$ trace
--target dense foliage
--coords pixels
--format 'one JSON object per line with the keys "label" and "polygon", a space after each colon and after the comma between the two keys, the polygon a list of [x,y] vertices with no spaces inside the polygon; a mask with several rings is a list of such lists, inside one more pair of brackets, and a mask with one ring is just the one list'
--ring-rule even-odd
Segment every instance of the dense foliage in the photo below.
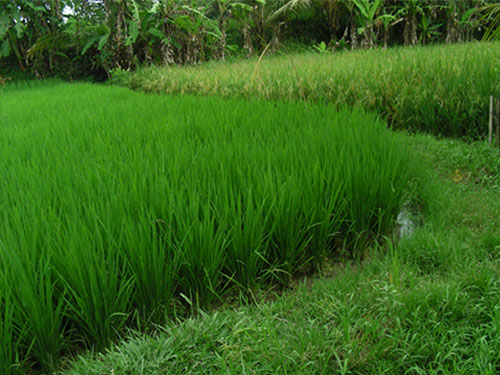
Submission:
{"label": "dense foliage", "polygon": [[398,44],[413,45],[438,41],[449,43],[481,37],[491,18],[484,18],[478,10],[495,2],[487,0],[466,0],[456,1],[434,0],[187,0],[52,0],[48,1],[30,0],[0,0],[0,68],[10,72],[14,67],[31,72],[38,76],[54,75],[76,78],[92,75],[96,78],[105,79],[112,70],[134,68],[141,64],[191,64],[212,59],[226,59],[229,54],[253,55],[267,49],[274,50],[283,45],[291,47],[296,43],[313,45],[320,51],[338,48],[368,48],[378,45]]}
{"label": "dense foliage", "polygon": [[87,84],[60,84],[48,82],[29,87],[8,86],[0,91],[0,146],[2,185],[0,192],[0,364],[1,375],[20,373],[32,362],[48,371],[57,365],[59,356],[82,346],[104,348],[127,323],[161,322],[177,307],[208,307],[228,292],[252,290],[255,285],[273,281],[287,284],[290,277],[320,265],[323,259],[344,251],[347,256],[361,256],[372,241],[391,231],[412,174],[411,158],[381,121],[360,111],[335,111],[332,107],[280,103],[147,95],[116,87],[100,87]]}

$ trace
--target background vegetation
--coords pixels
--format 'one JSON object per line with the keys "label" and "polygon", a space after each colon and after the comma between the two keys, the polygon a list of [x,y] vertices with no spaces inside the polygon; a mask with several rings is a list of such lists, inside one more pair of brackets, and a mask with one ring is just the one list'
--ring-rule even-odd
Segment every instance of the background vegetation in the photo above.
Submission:
{"label": "background vegetation", "polygon": [[[252,55],[261,53],[266,48],[271,51],[285,45],[288,50],[305,45],[313,46],[319,51],[349,48],[370,48],[375,46],[427,44],[433,42],[452,43],[480,38],[496,16],[494,2],[486,0],[275,0],[156,0],[137,1],[133,0],[0,0],[0,62],[1,74],[8,78],[14,75],[13,70],[27,71],[38,77],[57,76],[74,79],[88,77],[102,80],[109,77],[110,72],[120,69],[130,69],[145,64],[192,64],[209,60],[224,60],[231,55]],[[490,10],[491,16],[484,17],[481,9]]]}

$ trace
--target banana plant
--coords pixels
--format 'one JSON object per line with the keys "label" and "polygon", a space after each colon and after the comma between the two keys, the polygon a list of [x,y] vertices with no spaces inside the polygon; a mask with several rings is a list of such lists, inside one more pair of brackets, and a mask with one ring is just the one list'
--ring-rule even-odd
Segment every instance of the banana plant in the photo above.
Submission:
{"label": "banana plant", "polygon": [[372,1],[368,0],[352,0],[357,9],[358,13],[357,19],[359,26],[357,30],[359,35],[364,35],[364,39],[362,45],[368,48],[374,48],[374,36],[373,29],[374,25],[375,17],[383,2],[382,0],[376,0]]}
{"label": "banana plant", "polygon": [[6,58],[14,55],[21,70],[25,70],[27,57],[27,52],[31,40],[35,39],[37,33],[42,34],[49,31],[48,28],[42,29],[43,26],[39,27],[41,29],[36,31],[34,23],[29,23],[28,20],[39,20],[43,14],[45,18],[46,8],[35,3],[35,2],[26,0],[15,2],[4,0],[0,0],[0,58]]}
{"label": "banana plant", "polygon": [[376,21],[375,23],[382,26],[384,31],[383,38],[383,49],[387,48],[389,40],[389,36],[390,34],[389,32],[391,27],[395,25],[398,21],[398,19],[395,15],[391,14],[384,14],[380,16],[379,16]]}
{"label": "banana plant", "polygon": [[11,14],[6,8],[0,15],[0,57],[8,57],[12,54],[15,54],[21,69],[24,70],[24,57],[22,53],[22,49],[21,44],[26,32],[27,26],[21,18],[21,14],[18,10],[14,10]]}
{"label": "banana plant", "polygon": [[186,5],[182,5],[178,10],[176,14],[171,18],[166,21],[171,23],[181,34],[177,41],[171,40],[177,48],[182,51],[183,59],[183,63],[195,63],[199,61],[205,61],[210,50],[214,49],[214,47],[222,37],[217,21],[206,16],[207,6],[193,7]]}
{"label": "banana plant", "polygon": [[421,18],[419,26],[420,30],[419,41],[424,46],[428,40],[429,42],[434,37],[441,35],[441,32],[438,30],[444,25],[441,23],[433,24],[430,16],[423,14]]}
{"label": "banana plant", "polygon": [[242,30],[244,35],[245,43],[248,47],[247,49],[252,50],[251,54],[253,54],[253,47],[248,29],[249,19],[250,15],[253,10],[252,6],[244,2],[232,0],[215,0],[215,6],[218,16],[218,26],[220,33],[219,57],[224,61],[226,57],[226,50],[230,51],[235,46],[227,46],[227,32],[226,28],[227,20],[231,18],[240,22],[242,26]]}
{"label": "banana plant", "polygon": [[410,45],[414,46],[418,43],[417,32],[418,25],[417,18],[417,14],[424,14],[423,5],[425,5],[425,0],[404,0],[402,4],[401,13],[404,18],[404,26],[403,37],[405,45]]}
{"label": "banana plant", "polygon": [[102,25],[91,26],[87,28],[86,32],[87,36],[86,41],[83,46],[81,51],[81,55],[84,55],[92,46],[96,45],[98,51],[102,51],[109,38],[111,34],[110,28],[104,24],[100,24]]}
{"label": "banana plant", "polygon": [[220,33],[219,56],[221,60],[226,60],[227,36],[226,27],[227,19],[230,14],[230,9],[232,4],[232,0],[216,0],[215,4],[218,15],[218,26]]}
{"label": "banana plant", "polygon": [[245,23],[247,37],[255,36],[251,39],[255,40],[258,45],[260,50],[265,50],[270,44],[271,50],[276,48],[279,41],[279,36],[283,22],[280,16],[275,14],[275,12],[280,3],[269,0],[247,0],[243,2],[250,7],[251,11],[245,14],[250,18]]}
{"label": "banana plant", "polygon": [[231,7],[230,11],[233,18],[240,25],[243,38],[243,47],[247,52],[247,57],[253,56],[255,51],[251,34],[252,14],[255,10],[255,6],[249,4],[244,2],[231,2],[230,7]]}

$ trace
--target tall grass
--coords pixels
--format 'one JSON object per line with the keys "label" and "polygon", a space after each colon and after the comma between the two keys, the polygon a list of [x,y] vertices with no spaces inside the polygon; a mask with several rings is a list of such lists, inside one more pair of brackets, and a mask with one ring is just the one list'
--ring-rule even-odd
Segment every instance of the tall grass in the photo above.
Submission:
{"label": "tall grass", "polygon": [[150,67],[136,72],[125,78],[125,83],[133,88],[151,92],[182,94],[216,95],[226,97],[232,97],[301,100],[332,103],[337,106],[357,106],[376,111],[395,127],[449,136],[461,136],[480,138],[486,134],[488,117],[488,98],[492,93],[496,79],[494,67],[500,53],[500,43],[476,43],[465,44],[348,52],[328,54],[314,54],[282,55],[266,57],[259,63],[255,60],[242,60],[229,63],[215,63],[191,67]]}
{"label": "tall grass", "polygon": [[57,364],[59,357],[82,347],[104,348],[131,320],[162,322],[175,300],[206,308],[232,288],[248,288],[265,281],[285,282],[296,273],[345,247],[355,254],[368,242],[391,230],[393,220],[400,207],[412,168],[407,152],[380,120],[361,111],[342,110],[337,113],[332,107],[276,102],[252,102],[211,98],[155,96],[132,92],[128,89],[53,82],[3,88],[0,92],[0,173],[2,180],[0,191],[0,370],[6,375],[20,373],[29,365],[49,373]]}

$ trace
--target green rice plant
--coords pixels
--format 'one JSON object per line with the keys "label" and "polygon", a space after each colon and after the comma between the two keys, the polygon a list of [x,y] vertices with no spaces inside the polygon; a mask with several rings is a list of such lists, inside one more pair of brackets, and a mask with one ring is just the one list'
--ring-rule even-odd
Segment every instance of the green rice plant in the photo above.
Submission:
{"label": "green rice plant", "polygon": [[179,270],[180,258],[179,252],[175,248],[173,229],[170,225],[173,212],[167,209],[165,214],[170,215],[170,220],[165,219],[151,213],[143,212],[144,217],[149,217],[149,220],[138,221],[134,230],[127,231],[121,248],[124,253],[126,268],[126,273],[132,275],[134,295],[134,305],[139,307],[139,312],[143,319],[160,322],[169,311],[176,287],[177,275]]}
{"label": "green rice plant", "polygon": [[[500,276],[498,269],[500,254],[500,208],[497,160],[499,154],[484,142],[467,143],[455,140],[437,139],[428,135],[409,136],[397,134],[398,142],[407,144],[417,153],[419,166],[427,173],[420,177],[427,179],[419,194],[433,196],[431,204],[422,211],[422,224],[415,229],[412,236],[404,236],[397,242],[374,248],[366,262],[344,262],[322,270],[333,277],[309,277],[295,281],[294,287],[268,302],[215,311],[179,322],[168,323],[153,335],[137,335],[119,343],[98,358],[91,354],[78,358],[63,374],[82,375],[98,375],[106,373],[192,374],[268,374],[272,373],[309,374],[339,373],[358,374],[497,374],[500,360]],[[466,178],[454,179],[457,171]],[[266,292],[259,301],[270,296]],[[484,174],[489,178],[477,178]]]}
{"label": "green rice plant", "polygon": [[192,67],[148,67],[124,77],[124,82],[130,87],[148,92],[178,94],[215,95],[227,97],[278,99],[331,103],[337,107],[348,106],[361,107],[379,113],[394,127],[418,132],[423,131],[447,136],[477,138],[483,137],[487,133],[488,99],[494,88],[495,78],[494,65],[500,50],[499,42],[475,42],[462,44],[422,47],[381,49],[323,54],[311,53],[267,56],[261,60],[244,60],[213,63]]}
{"label": "green rice plant", "polygon": [[244,290],[254,287],[262,277],[262,271],[267,264],[270,237],[267,229],[271,227],[270,218],[273,198],[269,197],[265,197],[260,201],[255,201],[253,190],[259,187],[249,187],[247,192],[237,192],[231,189],[228,193],[228,206],[231,216],[229,219],[233,224],[233,229],[230,234],[230,241],[228,245],[225,266],[227,271],[226,278],[233,281]]}
{"label": "green rice plant", "polygon": [[[7,277],[7,273],[2,273],[0,281],[0,345],[3,349],[0,352],[0,373],[8,375],[13,375],[19,373],[19,355],[22,351],[22,346],[19,341],[25,336],[23,321],[17,322],[14,315],[15,309],[15,303],[12,295],[13,291],[10,287]],[[16,322],[20,326],[18,327],[14,326]]]}
{"label": "green rice plant", "polygon": [[0,329],[0,339],[11,343],[0,350],[0,356],[13,364],[27,363],[48,373],[57,367],[58,357],[85,348],[103,349],[130,327],[162,323],[186,302],[191,309],[210,308],[216,301],[240,288],[244,293],[262,283],[276,281],[286,284],[294,276],[321,265],[322,260],[342,252],[356,257],[363,254],[363,246],[392,231],[394,218],[409,188],[409,180],[414,169],[405,148],[377,117],[358,110],[336,110],[333,106],[211,98],[147,95],[124,88],[83,84],[64,84],[57,81],[6,86],[0,90],[0,173],[3,177],[0,192],[0,271],[9,276],[0,278],[0,298],[6,305],[0,316],[6,323]]}
{"label": "green rice plant", "polygon": [[177,247],[181,255],[180,276],[180,291],[199,307],[209,307],[216,299],[220,290],[221,276],[228,240],[226,236],[229,224],[222,213],[218,216],[210,204],[205,204],[197,193],[187,193],[188,200],[176,206],[175,213],[179,216],[174,229],[178,236]]}
{"label": "green rice plant", "polygon": [[[6,306],[5,314],[9,317],[11,325],[10,330],[12,342],[6,348],[1,357],[8,356],[15,360],[28,354],[48,373],[55,369],[64,343],[63,339],[65,306],[64,297],[55,285],[56,279],[51,266],[50,253],[40,251],[38,247],[41,243],[40,238],[42,231],[24,232],[20,218],[10,217],[10,221],[17,224],[16,238],[4,236],[5,242],[1,249],[3,270],[10,279],[4,281],[3,289],[5,293],[4,301],[14,305],[10,307]],[[31,251],[21,250],[27,248]],[[15,215],[15,211],[10,213]],[[6,322],[8,328],[9,321]]]}
{"label": "green rice plant", "polygon": [[74,228],[70,229],[74,235],[64,249],[64,253],[60,254],[58,270],[61,282],[69,292],[65,302],[68,309],[66,316],[70,319],[75,339],[82,341],[88,345],[97,349],[105,348],[116,335],[128,319],[131,308],[132,281],[125,271],[124,263],[121,259],[120,248],[113,243],[115,239],[110,236],[105,236],[97,227],[92,228]]}

